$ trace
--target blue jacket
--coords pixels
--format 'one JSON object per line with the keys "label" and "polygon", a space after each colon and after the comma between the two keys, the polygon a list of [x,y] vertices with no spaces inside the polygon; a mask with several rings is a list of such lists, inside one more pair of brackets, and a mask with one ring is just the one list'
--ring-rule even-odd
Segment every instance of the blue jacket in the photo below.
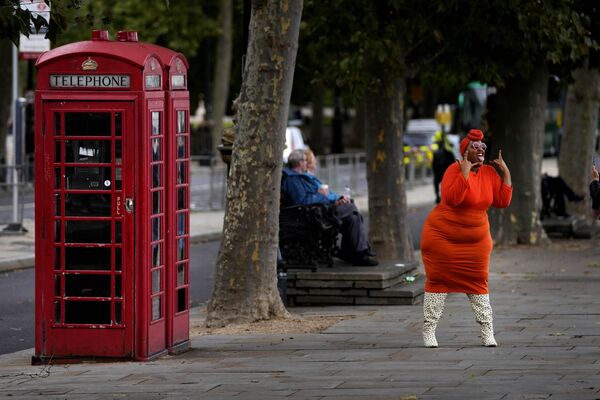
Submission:
{"label": "blue jacket", "polygon": [[305,205],[317,203],[328,204],[334,203],[340,197],[335,193],[329,190],[329,195],[325,196],[318,192],[321,182],[318,178],[313,175],[306,173],[299,173],[285,167],[282,172],[282,184],[281,189],[282,193],[283,205],[286,206],[301,204]]}

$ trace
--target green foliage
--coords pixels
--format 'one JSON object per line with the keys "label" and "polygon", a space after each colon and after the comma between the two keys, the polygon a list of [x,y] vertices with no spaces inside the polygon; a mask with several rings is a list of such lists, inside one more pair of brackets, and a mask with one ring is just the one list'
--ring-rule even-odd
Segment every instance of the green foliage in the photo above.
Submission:
{"label": "green foliage", "polygon": [[[498,85],[513,77],[527,77],[540,63],[569,65],[579,62],[597,48],[599,16],[593,0],[403,0],[332,0],[328,1],[306,0],[301,35],[301,55],[308,55],[316,60],[315,76],[349,87],[356,95],[369,89],[383,77],[419,77],[430,84],[443,87],[459,87],[474,79]],[[302,46],[309,48],[303,51]]]}
{"label": "green foliage", "polygon": [[218,25],[215,19],[208,16],[204,13],[205,8],[216,4],[218,0],[204,1],[202,5],[180,0],[162,1],[124,0],[105,0],[101,1],[87,1],[82,5],[80,13],[73,20],[66,33],[59,42],[63,43],[88,39],[92,29],[106,29],[114,36],[117,31],[124,30],[137,31],[142,41],[158,44],[181,52],[189,57],[196,56],[201,42],[206,37],[215,36],[218,32]]}
{"label": "green foliage", "polygon": [[[42,16],[34,17],[31,12],[20,8],[20,0],[0,0],[0,39],[5,38],[10,39],[13,43],[18,44],[19,37],[20,33],[28,37],[33,26],[35,33],[45,29],[47,38],[53,41],[66,29],[68,21],[76,15],[80,7],[81,0],[53,0],[51,6],[51,16],[49,24]],[[50,0],[43,0],[46,4],[50,5]]]}

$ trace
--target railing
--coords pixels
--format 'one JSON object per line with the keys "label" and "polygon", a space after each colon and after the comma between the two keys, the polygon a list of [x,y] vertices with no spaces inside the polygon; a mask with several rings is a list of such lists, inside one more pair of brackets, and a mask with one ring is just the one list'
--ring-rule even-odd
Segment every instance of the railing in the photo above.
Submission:
{"label": "railing", "polygon": [[[191,179],[191,207],[192,211],[209,210],[220,210],[224,208],[226,192],[226,180],[227,168],[225,164],[221,162],[220,157],[200,156],[192,156]],[[346,186],[351,190],[353,196],[367,195],[366,164],[366,157],[364,153],[347,153],[345,154],[334,154],[317,157],[318,167],[318,175],[321,180],[329,185],[332,190],[339,194],[344,193]],[[427,157],[419,153],[405,154],[405,172],[406,184],[410,187],[415,185],[430,184],[432,177],[430,165]]]}
{"label": "railing", "polygon": [[25,214],[25,206],[29,207],[27,211],[32,213],[33,205],[33,164],[28,162],[23,165],[0,165],[0,225],[8,225],[4,230],[0,230],[0,234],[19,234],[24,232],[23,225],[23,219],[30,216]]}

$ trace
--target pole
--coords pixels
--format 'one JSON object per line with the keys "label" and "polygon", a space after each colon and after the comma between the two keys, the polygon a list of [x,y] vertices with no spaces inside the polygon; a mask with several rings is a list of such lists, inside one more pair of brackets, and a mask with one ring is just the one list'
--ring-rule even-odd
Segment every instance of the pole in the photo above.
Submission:
{"label": "pole", "polygon": [[18,112],[17,108],[19,71],[18,70],[18,50],[16,45],[13,45],[12,58],[13,81],[12,90],[12,106],[13,104],[12,126],[13,148],[15,152],[13,160],[12,170],[13,200],[13,223],[19,223],[18,218],[18,191],[17,187],[18,183],[18,175],[16,166],[17,160],[17,148],[16,144],[17,140],[17,124]]}
{"label": "pole", "polygon": [[12,174],[7,174],[7,176],[12,175],[13,201],[13,222],[7,225],[0,233],[0,235],[24,235],[27,231],[19,218],[19,176],[17,166],[19,163],[23,164],[23,158],[22,154],[24,143],[24,115],[24,107],[25,99],[18,99],[18,82],[19,78],[18,71],[18,48],[13,45],[12,57],[13,80],[12,89],[12,128],[13,150],[13,159],[9,166],[7,162],[7,167],[12,169]]}

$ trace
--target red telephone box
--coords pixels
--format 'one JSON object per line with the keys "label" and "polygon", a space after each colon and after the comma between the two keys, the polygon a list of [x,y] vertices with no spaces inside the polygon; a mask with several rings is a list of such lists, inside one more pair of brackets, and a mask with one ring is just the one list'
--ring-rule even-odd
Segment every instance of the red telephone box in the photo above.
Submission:
{"label": "red telephone box", "polygon": [[[92,40],[69,44],[43,54],[37,61],[36,115],[35,119],[36,153],[35,223],[36,227],[36,332],[35,359],[43,361],[52,358],[105,357],[147,359],[188,347],[189,307],[189,172],[189,101],[185,87],[174,96],[166,86],[165,77],[176,72],[186,80],[187,63],[182,55],[173,52],[169,60],[176,68],[164,63],[158,47],[139,43],[135,32],[119,32],[118,41],[110,41],[106,31],[94,31]],[[179,153],[178,142],[180,136],[186,140],[185,153]],[[184,239],[181,252],[177,247],[179,239]]]}

